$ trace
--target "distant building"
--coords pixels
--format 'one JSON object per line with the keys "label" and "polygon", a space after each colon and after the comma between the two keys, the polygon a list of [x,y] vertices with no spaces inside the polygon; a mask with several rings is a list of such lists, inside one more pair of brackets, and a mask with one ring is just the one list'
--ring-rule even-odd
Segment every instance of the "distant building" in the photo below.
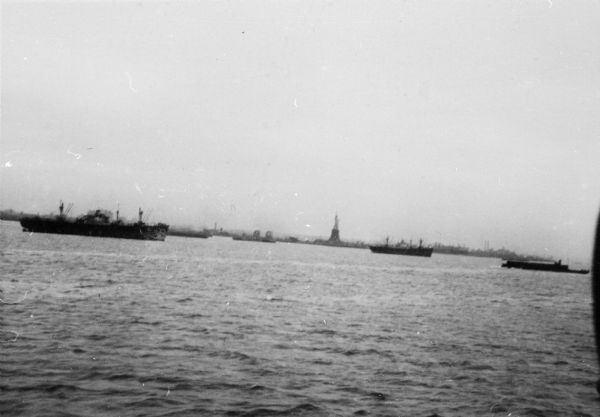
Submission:
{"label": "distant building", "polygon": [[329,237],[328,242],[333,242],[333,243],[341,241],[339,233],[339,225],[338,216],[336,212],[333,229],[332,227],[330,238]]}

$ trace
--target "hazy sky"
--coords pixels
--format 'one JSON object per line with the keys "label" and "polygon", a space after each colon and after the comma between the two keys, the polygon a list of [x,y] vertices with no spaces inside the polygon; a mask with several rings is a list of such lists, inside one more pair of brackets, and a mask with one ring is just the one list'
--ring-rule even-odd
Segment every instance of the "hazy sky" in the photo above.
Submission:
{"label": "hazy sky", "polygon": [[129,2],[2,2],[0,207],[43,213],[57,210],[59,199],[74,203],[73,215],[98,207],[115,210],[118,203],[124,216],[135,217],[140,204],[153,221],[247,229],[272,229],[275,233],[328,236],[336,211],[340,216],[341,238],[377,240],[387,237],[482,246],[487,239],[492,247],[504,246],[524,252],[588,259],[600,200],[600,1],[265,1]]}

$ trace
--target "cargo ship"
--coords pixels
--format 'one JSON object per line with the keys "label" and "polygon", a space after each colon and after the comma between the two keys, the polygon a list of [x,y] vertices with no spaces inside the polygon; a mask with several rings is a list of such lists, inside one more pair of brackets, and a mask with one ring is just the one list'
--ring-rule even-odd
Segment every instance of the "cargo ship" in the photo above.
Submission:
{"label": "cargo ship", "polygon": [[582,269],[578,270],[573,270],[569,269],[568,265],[562,263],[562,261],[560,260],[556,262],[542,262],[524,261],[508,260],[500,266],[507,268],[515,268],[529,270],[559,272],[574,273],[585,274],[589,273],[589,270]]}
{"label": "cargo ship", "polygon": [[33,233],[44,233],[78,235],[85,236],[164,241],[170,226],[164,223],[148,224],[142,221],[143,212],[140,207],[138,213],[139,218],[137,222],[126,223],[119,218],[119,213],[117,209],[116,220],[112,220],[112,213],[105,210],[93,210],[84,215],[75,218],[69,217],[64,213],[64,205],[61,200],[59,208],[59,216],[24,216],[19,219],[23,231]]}
{"label": "cargo ship", "polygon": [[386,243],[383,245],[372,245],[368,246],[373,253],[388,254],[401,255],[416,256],[427,257],[431,257],[433,251],[433,247],[426,247],[422,245],[422,240],[420,241],[419,246],[414,246],[411,244],[407,244],[403,241],[395,245],[389,245],[389,238],[386,238]]}

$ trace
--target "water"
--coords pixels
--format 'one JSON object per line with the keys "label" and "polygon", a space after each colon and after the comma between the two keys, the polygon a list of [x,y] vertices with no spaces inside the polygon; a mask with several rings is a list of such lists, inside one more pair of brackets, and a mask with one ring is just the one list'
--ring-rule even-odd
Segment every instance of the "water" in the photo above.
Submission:
{"label": "water", "polygon": [[0,415],[173,416],[303,416],[600,416],[600,403],[594,387],[598,374],[592,327],[590,276],[501,269],[499,260],[437,255],[429,259],[372,254],[366,250],[301,245],[239,242],[217,237],[206,240],[170,237],[164,242],[155,242],[22,233],[17,222],[2,222],[0,232],[0,343]]}

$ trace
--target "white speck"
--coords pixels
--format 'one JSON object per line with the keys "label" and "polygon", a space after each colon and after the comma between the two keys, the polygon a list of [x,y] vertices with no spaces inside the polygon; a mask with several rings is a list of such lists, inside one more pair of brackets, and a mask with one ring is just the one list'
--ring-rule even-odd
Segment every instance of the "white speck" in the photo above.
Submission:
{"label": "white speck", "polygon": [[70,151],[68,148],[67,153],[73,156],[77,159],[80,159],[81,158],[81,154],[80,154]]}
{"label": "white speck", "polygon": [[294,100],[294,105],[297,109],[298,107],[298,105],[296,97]]}
{"label": "white speck", "polygon": [[136,93],[138,92],[133,86],[132,78],[129,72],[125,72],[126,77],[127,75],[129,85],[129,89],[133,92]]}
{"label": "white speck", "polygon": [[14,334],[15,334],[15,338],[12,340],[10,341],[12,342],[16,342],[19,336],[19,333],[16,331],[10,330],[8,331]]}
{"label": "white speck", "polygon": [[13,166],[12,162],[11,161],[7,161],[5,164],[5,167],[9,168]]}
{"label": "white speck", "polygon": [[299,194],[296,192],[294,193],[294,197],[298,197]]}
{"label": "white speck", "polygon": [[136,189],[138,192],[138,193],[142,194],[142,190],[140,186],[136,183],[134,185]]}
{"label": "white speck", "polygon": [[165,198],[165,195],[158,195],[158,198],[162,199]]}
{"label": "white speck", "polygon": [[310,224],[306,224],[306,227],[309,228],[312,226]]}
{"label": "white speck", "polygon": [[548,0],[549,6],[549,8],[552,8],[553,4],[552,0]]}

